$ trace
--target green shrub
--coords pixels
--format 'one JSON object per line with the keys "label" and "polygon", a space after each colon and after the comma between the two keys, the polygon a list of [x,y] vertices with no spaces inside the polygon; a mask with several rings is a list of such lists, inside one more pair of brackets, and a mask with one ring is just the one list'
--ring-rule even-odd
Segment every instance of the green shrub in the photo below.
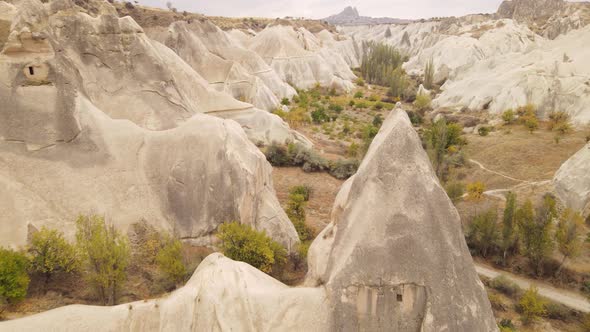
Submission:
{"label": "green shrub", "polygon": [[352,158],[357,157],[360,151],[360,146],[356,143],[353,142],[348,148],[347,151],[347,156]]}
{"label": "green shrub", "polygon": [[418,126],[416,125],[421,125],[423,122],[423,118],[418,112],[412,111],[406,111],[413,125]]}
{"label": "green shrub", "polygon": [[389,88],[387,94],[390,97],[394,97],[398,100],[405,96],[406,90],[409,84],[405,73],[402,68],[397,68],[391,73],[389,83]]}
{"label": "green shrub", "polygon": [[524,324],[528,325],[532,323],[542,316],[546,314],[546,303],[538,294],[538,289],[534,286],[532,286],[524,293],[519,302],[520,311],[522,312],[521,318]]}
{"label": "green shrub", "polygon": [[427,110],[430,109],[431,105],[431,101],[432,101],[430,96],[426,94],[420,94],[416,96],[416,100],[414,102],[414,106],[418,112],[423,112]]}
{"label": "green shrub", "polygon": [[330,104],[328,109],[337,113],[341,113],[343,111],[343,107],[337,104]]}
{"label": "green shrub", "polygon": [[245,262],[262,271],[267,273],[271,272],[274,265],[285,259],[286,255],[285,249],[266,235],[264,232],[259,232],[247,225],[243,225],[236,222],[225,223],[219,226],[217,236],[221,241],[221,249],[224,255],[231,259],[239,261]]}
{"label": "green shrub", "polygon": [[516,330],[516,328],[513,323],[510,319],[502,319],[498,325],[500,332],[515,332]]}
{"label": "green shrub", "polygon": [[491,131],[491,128],[486,126],[482,126],[478,128],[478,134],[483,137],[488,136]]}
{"label": "green shrub", "polygon": [[564,111],[551,111],[548,116],[549,120],[549,125],[548,130],[556,130],[562,134],[565,134],[571,131],[572,127],[570,122],[570,118],[569,114]]}
{"label": "green shrub", "polygon": [[349,102],[349,106],[351,107],[354,107],[355,105],[355,101],[351,99]]}
{"label": "green shrub", "polygon": [[31,244],[28,251],[31,255],[31,270],[44,276],[45,282],[46,286],[54,274],[62,272],[69,273],[75,270],[79,264],[79,260],[74,246],[67,242],[64,237],[63,233],[43,227],[40,231],[34,233],[31,240]]}
{"label": "green shrub", "polygon": [[322,106],[314,111],[311,112],[312,121],[317,124],[320,124],[329,121],[330,119],[326,113],[324,108]]}
{"label": "green shrub", "polygon": [[26,296],[28,287],[30,280],[27,274],[28,262],[27,258],[24,254],[8,249],[0,248],[0,313],[4,310],[6,305],[15,303],[21,300]]}
{"label": "green shrub", "polygon": [[432,89],[434,85],[434,77],[435,73],[434,62],[432,58],[426,63],[424,71],[424,87],[427,89]]}
{"label": "green shrub", "polygon": [[364,109],[368,108],[368,104],[367,103],[363,101],[360,101],[355,104],[355,105],[357,109]]}
{"label": "green shrub", "polygon": [[450,199],[454,202],[456,202],[462,198],[464,193],[464,184],[459,182],[449,182],[445,187],[446,192]]}
{"label": "green shrub", "polygon": [[115,229],[113,225],[107,225],[102,217],[94,216],[89,217],[85,216],[80,216],[76,222],[77,228],[76,238],[78,247],[82,257],[82,261],[85,267],[88,281],[97,291],[100,298],[105,305],[112,305],[116,303],[117,299],[117,293],[127,276],[126,271],[130,257],[130,251],[127,238],[122,235]]}
{"label": "green shrub", "polygon": [[378,128],[380,128],[382,126],[383,122],[384,121],[382,116],[379,114],[377,114],[373,119],[372,123],[373,127]]}
{"label": "green shrub", "polygon": [[508,125],[513,123],[515,119],[515,114],[513,110],[512,109],[508,109],[502,114],[502,118],[505,124]]}
{"label": "green shrub", "polygon": [[404,60],[402,54],[393,47],[385,44],[372,42],[363,42],[363,55],[360,69],[363,77],[370,83],[385,86],[389,84],[391,80],[391,72],[401,67]]}
{"label": "green shrub", "polygon": [[354,94],[354,98],[356,99],[360,99],[363,98],[363,94],[362,91],[358,91]]}
{"label": "green shrub", "polygon": [[376,102],[373,106],[373,109],[378,110],[382,110],[384,108],[384,104],[383,103],[379,101],[380,102]]}
{"label": "green shrub", "polygon": [[182,244],[179,240],[175,239],[168,235],[163,238],[163,245],[156,255],[156,262],[160,270],[167,278],[172,280],[177,286],[185,280],[187,273],[186,266],[183,261],[182,248]]}
{"label": "green shrub", "polygon": [[293,224],[298,234],[299,238],[302,242],[313,239],[313,233],[311,229],[305,224],[306,218],[305,209],[306,201],[304,195],[299,194],[295,193],[290,193],[287,205],[286,213]]}
{"label": "green shrub", "polygon": [[304,185],[299,185],[301,186],[296,186],[292,187],[289,191],[290,195],[301,195],[304,197],[304,201],[309,201],[312,190],[310,186]]}
{"label": "green shrub", "polygon": [[500,235],[497,225],[497,213],[493,208],[481,214],[477,214],[472,222],[469,226],[469,229],[467,237],[469,245],[476,249],[483,257],[487,257],[487,254],[494,249],[498,242]]}
{"label": "green shrub", "polygon": [[362,77],[358,77],[356,81],[355,82],[357,85],[363,87],[365,84],[365,82]]}
{"label": "green shrub", "polygon": [[282,97],[281,103],[282,105],[289,106],[291,103],[289,99],[285,97],[283,99]]}
{"label": "green shrub", "polygon": [[518,296],[522,291],[520,287],[516,284],[503,275],[501,275],[491,280],[490,287],[512,298]]}
{"label": "green shrub", "polygon": [[373,94],[371,95],[367,98],[367,99],[372,102],[376,102],[379,98],[379,97]]}
{"label": "green shrub", "polygon": [[330,168],[329,173],[333,176],[338,179],[347,179],[356,173],[360,164],[358,160],[351,159],[353,160],[340,160],[333,163]]}
{"label": "green shrub", "polygon": [[265,155],[267,160],[271,165],[280,167],[284,166],[288,166],[290,163],[290,158],[287,149],[284,147],[273,142],[265,151]]}
{"label": "green shrub", "polygon": [[565,306],[561,304],[552,302],[548,302],[545,307],[546,311],[546,316],[551,319],[560,320],[564,322],[571,322],[575,314],[572,310]]}

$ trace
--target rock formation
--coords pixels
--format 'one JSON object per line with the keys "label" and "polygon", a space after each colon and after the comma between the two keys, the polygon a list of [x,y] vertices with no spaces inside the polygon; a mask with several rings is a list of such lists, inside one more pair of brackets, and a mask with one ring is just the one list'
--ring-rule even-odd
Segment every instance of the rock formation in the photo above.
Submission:
{"label": "rock formation", "polygon": [[572,30],[581,28],[590,22],[590,3],[586,2],[569,2],[562,0],[508,0],[501,3],[496,15],[501,18],[509,18],[529,25],[535,31],[549,39],[553,39]]}
{"label": "rock formation", "polygon": [[404,24],[412,22],[411,20],[407,20],[395,18],[382,17],[378,18],[369,17],[365,16],[361,16],[356,8],[348,6],[341,12],[339,14],[333,15],[323,19],[322,20],[334,25],[348,26],[361,25],[389,24]]}
{"label": "rock formation", "polygon": [[[589,102],[590,90],[588,83],[590,68],[587,64],[588,48],[579,47],[580,43],[590,42],[590,29],[586,27],[570,31],[554,40],[544,38],[536,34],[525,25],[511,19],[496,20],[486,16],[474,15],[468,17],[402,25],[385,25],[379,26],[345,27],[340,30],[358,41],[372,40],[392,45],[409,55],[409,61],[403,66],[410,75],[422,75],[427,62],[432,59],[435,67],[435,81],[442,85],[442,93],[433,100],[433,106],[461,109],[484,110],[497,114],[529,103],[536,104],[542,117],[556,109],[568,112],[576,124],[584,124],[590,121],[590,113],[586,106]],[[385,37],[386,31],[391,33],[390,37]]]}
{"label": "rock formation", "polygon": [[113,8],[106,2],[97,2],[102,8],[96,18],[83,13],[71,2],[55,0],[45,5],[35,0],[24,0],[16,7],[0,2],[12,11],[10,32],[0,56],[0,172],[2,215],[0,219],[0,240],[3,245],[19,246],[26,242],[28,224],[36,227],[47,226],[65,231],[70,236],[74,231],[73,223],[78,214],[99,213],[122,229],[142,220],[198,243],[210,244],[209,236],[221,222],[236,220],[263,230],[289,248],[298,241],[297,234],[275,197],[271,177],[271,167],[257,148],[247,140],[242,128],[232,120],[224,120],[201,114],[232,108],[242,124],[254,122],[272,128],[258,115],[268,113],[239,102],[226,95],[208,90],[197,74],[168,48],[147,38],[130,18],[120,19],[108,13]]}
{"label": "rock formation", "polygon": [[317,84],[343,91],[350,91],[355,86],[350,82],[356,78],[345,60],[333,50],[322,46],[322,41],[304,28],[294,28],[290,26],[277,25],[269,27],[257,34],[247,42],[248,48],[262,57],[278,74],[282,80],[301,89],[308,89],[313,87]]}
{"label": "rock formation", "polygon": [[478,278],[462,234],[458,214],[436,178],[425,151],[405,112],[399,108],[391,112],[372,144],[357,174],[343,186],[335,205],[332,224],[315,240],[310,249],[310,272],[307,287],[290,288],[245,264],[232,261],[218,254],[213,254],[203,261],[187,285],[164,299],[132,303],[109,308],[71,306],[0,324],[2,331],[18,331],[24,328],[50,330],[147,331],[151,330],[276,331],[496,331],[497,327],[484,288]]}
{"label": "rock formation", "polygon": [[[174,128],[198,112],[227,117],[240,114],[240,124],[258,137],[264,138],[261,143],[268,144],[275,140],[296,140],[295,135],[281,119],[267,112],[255,108],[250,104],[238,101],[225,93],[212,90],[204,79],[171,50],[163,45],[148,38],[142,29],[129,17],[118,18],[113,12],[112,6],[106,2],[98,2],[102,8],[95,18],[84,13],[69,0],[57,0],[45,5],[34,1],[23,1],[18,7],[19,12],[15,14],[10,34],[3,51],[4,55],[17,59],[28,53],[38,54],[34,61],[34,65],[43,66],[44,57],[51,57],[56,53],[69,61],[69,65],[76,68],[76,83],[92,103],[113,118],[130,120],[144,128],[152,130],[162,130]],[[36,42],[43,49],[30,51],[24,43],[25,37]],[[266,117],[266,123],[272,123],[273,131],[269,133],[267,128],[257,128],[261,117]]]}
{"label": "rock formation", "polygon": [[280,103],[282,98],[291,99],[296,93],[293,88],[281,80],[274,70],[266,64],[262,58],[255,53],[234,43],[226,33],[207,20],[187,22],[174,22],[167,30],[154,28],[147,30],[148,35],[154,39],[163,43],[174,51],[197,72],[206,79],[215,90],[225,92],[241,100],[252,103],[259,108],[270,111],[275,109]]}
{"label": "rock formation", "polygon": [[555,191],[560,200],[568,207],[577,211],[582,211],[585,216],[590,216],[590,145],[587,145],[573,156],[560,167],[554,178]]}

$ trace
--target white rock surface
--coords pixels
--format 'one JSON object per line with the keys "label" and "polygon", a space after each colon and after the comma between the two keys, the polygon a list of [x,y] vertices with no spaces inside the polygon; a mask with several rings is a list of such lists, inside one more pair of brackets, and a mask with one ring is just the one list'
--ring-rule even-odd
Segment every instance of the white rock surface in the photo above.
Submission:
{"label": "white rock surface", "polygon": [[555,175],[554,182],[555,190],[557,195],[566,206],[577,211],[582,211],[586,217],[590,215],[590,145],[587,145],[578,152],[563,164]]}
{"label": "white rock surface", "polygon": [[84,331],[111,332],[116,331],[135,332],[158,331],[329,331],[330,313],[326,304],[326,296],[324,288],[290,288],[249,265],[232,261],[219,254],[211,254],[201,263],[193,276],[184,287],[162,299],[137,302],[111,307],[101,307],[77,305],[64,307],[22,319],[0,323],[0,330],[7,332],[21,332],[25,327],[27,331],[58,331],[71,332]]}
{"label": "white rock surface", "polygon": [[292,98],[296,93],[293,88],[281,80],[275,71],[265,63],[263,59],[255,53],[237,44],[223,31],[207,20],[200,21],[196,20],[189,24],[185,22],[175,22],[168,29],[154,28],[147,30],[149,36],[163,43],[174,51],[196,71],[207,80],[214,89],[231,95],[235,98],[254,104],[258,108],[270,111],[274,109],[279,105],[282,98]]}
{"label": "white rock surface", "polygon": [[[290,249],[298,240],[295,230],[278,203],[272,185],[271,168],[260,151],[248,141],[243,130],[236,122],[200,114],[199,110],[223,109],[227,105],[243,105],[226,95],[208,91],[195,76],[194,71],[167,48],[146,38],[129,18],[101,15],[96,18],[80,13],[68,1],[53,1],[48,6],[32,0],[21,1],[12,20],[11,33],[0,56],[0,181],[3,185],[0,189],[0,241],[2,245],[19,246],[26,244],[28,225],[57,228],[72,236],[73,224],[79,214],[101,214],[122,229],[142,220],[198,243],[210,244],[209,236],[221,222],[236,220],[263,230]],[[258,139],[288,139],[276,135],[280,130],[265,129],[282,122],[275,117],[265,123],[258,114],[272,115],[264,111],[255,112],[249,104],[239,114],[242,127],[260,123],[264,128],[247,128]],[[256,136],[264,129],[265,137]]]}
{"label": "white rock surface", "polygon": [[266,28],[248,41],[248,47],[259,55],[278,73],[282,80],[301,89],[308,89],[313,87],[317,84],[328,87],[333,87],[341,91],[350,91],[354,86],[351,81],[356,78],[345,59],[331,48],[323,47],[321,41],[315,35],[303,28],[295,28],[288,26],[277,25]]}

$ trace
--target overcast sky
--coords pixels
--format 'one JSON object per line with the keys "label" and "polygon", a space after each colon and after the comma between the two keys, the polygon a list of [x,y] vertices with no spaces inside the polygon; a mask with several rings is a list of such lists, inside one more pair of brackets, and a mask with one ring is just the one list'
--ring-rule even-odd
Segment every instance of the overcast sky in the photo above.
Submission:
{"label": "overcast sky", "polygon": [[406,18],[410,19],[440,16],[459,16],[467,14],[495,12],[502,0],[137,0],[140,4],[165,8],[167,1],[171,2],[180,11],[184,10],[212,16],[255,17],[269,17],[273,18],[288,16],[316,18],[322,18],[339,12],[346,6],[356,6],[362,16]]}

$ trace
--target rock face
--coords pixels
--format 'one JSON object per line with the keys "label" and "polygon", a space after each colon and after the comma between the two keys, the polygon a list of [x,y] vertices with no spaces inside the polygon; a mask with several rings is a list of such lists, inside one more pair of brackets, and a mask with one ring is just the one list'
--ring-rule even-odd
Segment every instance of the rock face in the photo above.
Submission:
{"label": "rock face", "polygon": [[587,145],[562,165],[556,174],[554,180],[555,191],[560,200],[568,207],[577,211],[582,211],[585,216],[590,216],[590,145]]}
{"label": "rock face", "polygon": [[236,98],[253,104],[257,107],[269,111],[275,109],[280,103],[282,98],[292,98],[296,93],[293,88],[281,80],[274,70],[266,64],[262,58],[255,53],[234,43],[226,33],[207,20],[188,22],[175,22],[165,31],[161,29],[151,29],[147,31],[149,36],[163,43],[174,51],[197,72],[206,79],[215,90],[225,92]]}
{"label": "rock face", "polygon": [[334,208],[333,223],[315,240],[310,249],[310,268],[306,287],[290,288],[245,264],[231,261],[218,254],[212,254],[202,263],[186,286],[162,300],[134,303],[108,308],[69,306],[18,320],[0,323],[2,331],[18,331],[24,328],[74,331],[88,329],[103,331],[200,330],[227,331],[434,331],[493,331],[497,329],[485,291],[477,276],[460,228],[459,216],[437,180],[418,136],[404,111],[398,108],[388,116],[356,175],[343,186]]}
{"label": "rock face", "polygon": [[557,12],[558,12],[565,8],[567,4],[565,0],[508,0],[502,2],[497,12],[497,15],[502,18],[508,18],[531,23],[537,20],[546,20]]}
{"label": "rock face", "polygon": [[264,114],[223,94],[207,90],[195,72],[166,47],[148,39],[129,18],[119,19],[107,12],[113,8],[104,1],[104,11],[94,18],[82,13],[69,1],[53,1],[47,5],[28,0],[21,2],[11,18],[11,30],[0,56],[0,147],[0,192],[2,212],[0,219],[0,242],[4,245],[18,246],[25,244],[28,226],[57,228],[71,235],[74,231],[73,223],[78,214],[101,214],[123,230],[133,223],[144,220],[163,230],[173,231],[177,236],[210,245],[209,236],[221,222],[236,220],[267,232],[287,247],[298,241],[296,232],[276,199],[271,178],[271,167],[257,148],[249,142],[242,128],[235,122],[200,114],[234,105],[245,105],[245,111],[254,113],[243,121],[251,123],[256,114]]}
{"label": "rock face", "polygon": [[[78,88],[82,90],[92,103],[113,118],[130,120],[142,127],[151,130],[164,130],[176,127],[198,112],[216,115],[240,114],[240,125],[247,127],[259,137],[265,137],[264,144],[269,144],[273,138],[282,137],[295,141],[295,136],[285,123],[277,117],[238,100],[225,93],[210,89],[208,83],[176,54],[165,46],[148,38],[142,29],[130,17],[118,18],[113,12],[114,8],[105,2],[99,2],[104,9],[95,17],[89,16],[68,0],[57,0],[44,5],[34,1],[24,1],[19,5],[3,54],[16,59],[28,57],[34,66],[45,66],[45,61],[56,53],[67,60],[77,71],[74,76]],[[269,129],[254,127],[261,117],[266,117],[267,123],[273,123],[273,135],[261,135]],[[28,40],[33,40],[29,45],[24,43]]]}
{"label": "rock face", "polygon": [[341,13],[327,17],[322,20],[334,25],[348,26],[357,25],[386,24],[403,24],[410,23],[412,20],[407,20],[395,18],[388,18],[386,17],[376,18],[364,16],[360,16],[358,11],[356,8],[348,6]]}
{"label": "rock face", "polygon": [[349,91],[355,86],[350,82],[356,78],[345,59],[333,50],[323,46],[322,42],[315,35],[303,28],[294,28],[290,26],[277,25],[269,27],[257,34],[247,42],[248,48],[262,57],[268,65],[272,67],[282,80],[301,89],[308,89],[313,87],[317,84],[327,87],[332,87],[341,91]]}
{"label": "rock face", "polygon": [[[435,176],[427,156],[420,144],[420,140],[404,111],[398,108],[389,115],[353,179],[346,182],[336,201],[333,224],[310,247],[310,270],[317,275],[308,275],[308,284],[315,278],[320,285],[325,283],[330,301],[334,306],[334,330],[343,331],[371,330],[428,331],[495,331],[495,323],[485,291],[476,273],[461,231],[459,216]],[[313,261],[319,257],[323,262]],[[329,251],[318,253],[329,247]],[[333,242],[328,247],[325,242]]]}
{"label": "rock face", "polygon": [[572,30],[581,28],[589,22],[590,7],[590,3],[586,2],[569,2],[562,0],[509,0],[502,3],[499,8],[496,15],[501,18],[509,18],[529,25],[534,30],[549,39],[553,39]]}

